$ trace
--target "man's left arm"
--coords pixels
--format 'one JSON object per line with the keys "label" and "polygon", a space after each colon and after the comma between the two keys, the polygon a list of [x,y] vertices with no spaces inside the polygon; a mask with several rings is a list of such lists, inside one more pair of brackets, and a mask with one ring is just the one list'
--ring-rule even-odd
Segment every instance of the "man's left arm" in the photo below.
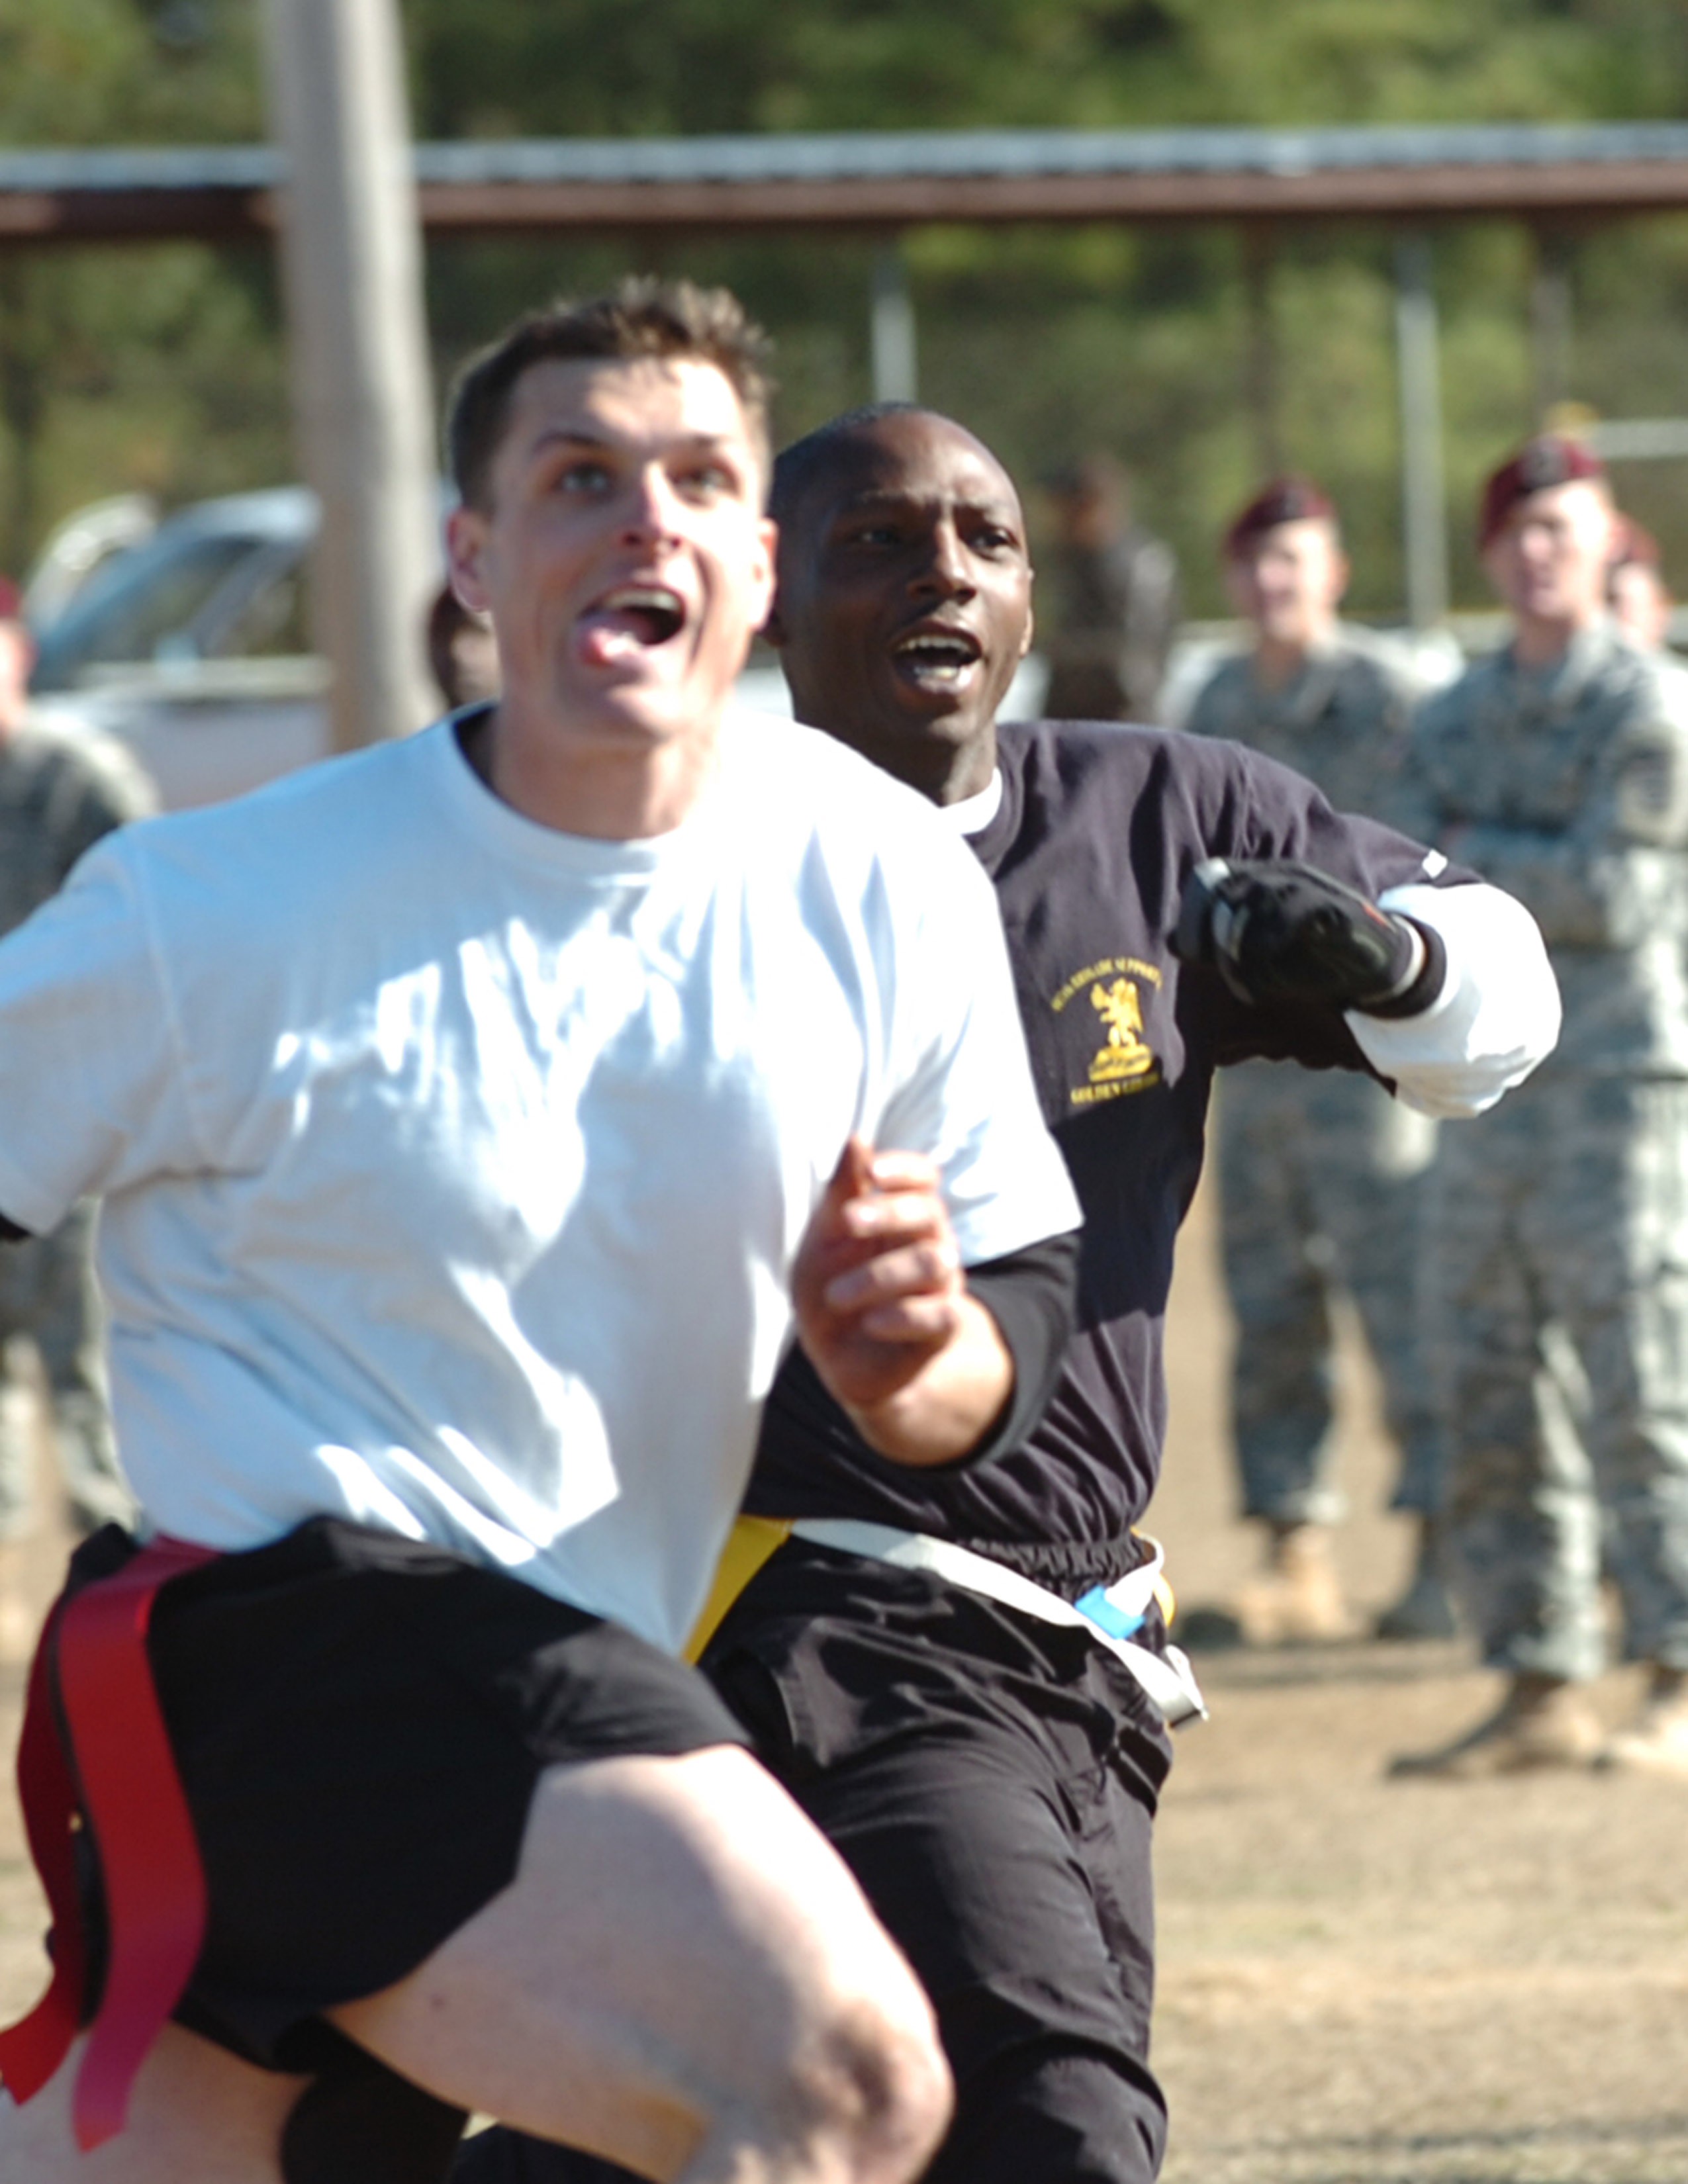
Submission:
{"label": "man's left arm", "polygon": [[1416,1010],[1374,1011],[1358,1006],[1346,1011],[1346,1022],[1366,1057],[1407,1104],[1434,1117],[1455,1118],[1480,1114],[1530,1074],[1556,1045],[1561,1023],[1561,998],[1540,928],[1525,906],[1499,887],[1475,881],[1441,887],[1416,883],[1385,890],[1378,906],[1390,915],[1407,918],[1437,943],[1444,962],[1435,994]]}
{"label": "man's left arm", "polygon": [[935,1164],[920,1155],[875,1150],[852,1138],[810,1223],[794,1270],[794,1293],[801,1342],[817,1373],[870,1446],[887,1459],[919,1468],[987,1455],[1022,1439],[1045,1401],[1070,1331],[1077,1261],[1077,1235],[1063,1234],[975,1269],[964,1269]]}
{"label": "man's left arm", "polygon": [[1557,1041],[1560,1015],[1558,992],[1540,932],[1528,910],[1501,890],[1475,879],[1439,887],[1424,879],[1386,888],[1375,902],[1334,876],[1297,860],[1209,861],[1195,868],[1186,885],[1174,949],[1186,961],[1211,968],[1249,1010],[1326,1008],[1340,1013],[1362,1056],[1406,1103],[1435,1117],[1479,1114],[1531,1072]]}

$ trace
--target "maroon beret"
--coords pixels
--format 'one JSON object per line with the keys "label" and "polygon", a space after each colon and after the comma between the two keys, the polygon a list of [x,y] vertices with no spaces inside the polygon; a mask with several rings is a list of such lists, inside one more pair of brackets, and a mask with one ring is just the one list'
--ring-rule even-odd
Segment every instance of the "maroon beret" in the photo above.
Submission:
{"label": "maroon beret", "polygon": [[1223,547],[1228,558],[1239,557],[1262,535],[1282,524],[1308,520],[1337,521],[1335,505],[1318,487],[1305,478],[1289,476],[1275,479],[1261,490],[1234,518],[1223,534]]}
{"label": "maroon beret", "polygon": [[1567,435],[1546,433],[1531,439],[1488,478],[1482,493],[1479,531],[1479,548],[1486,548],[1503,527],[1514,504],[1535,493],[1575,482],[1607,477],[1605,465],[1586,443]]}
{"label": "maroon beret", "polygon": [[23,600],[19,587],[9,577],[0,574],[0,621],[14,621],[23,619]]}

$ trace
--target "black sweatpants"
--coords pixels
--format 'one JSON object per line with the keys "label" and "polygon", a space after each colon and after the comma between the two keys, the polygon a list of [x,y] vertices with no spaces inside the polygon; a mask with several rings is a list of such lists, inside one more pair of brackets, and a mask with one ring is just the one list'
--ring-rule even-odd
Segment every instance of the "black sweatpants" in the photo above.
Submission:
{"label": "black sweatpants", "polygon": [[[755,1739],[757,1752],[845,1858],[931,1995],[958,2090],[955,2120],[927,2177],[935,2184],[1153,2184],[1165,2147],[1166,2106],[1147,2063],[1153,1991],[1152,1818],[1171,1757],[1166,1731],[1123,1666],[1079,1631],[1045,1624],[920,1572],[898,1570],[793,1540],[754,1580],[710,1645],[705,1668]],[[622,2171],[500,2129],[467,2143],[453,2184],[606,2184]]]}

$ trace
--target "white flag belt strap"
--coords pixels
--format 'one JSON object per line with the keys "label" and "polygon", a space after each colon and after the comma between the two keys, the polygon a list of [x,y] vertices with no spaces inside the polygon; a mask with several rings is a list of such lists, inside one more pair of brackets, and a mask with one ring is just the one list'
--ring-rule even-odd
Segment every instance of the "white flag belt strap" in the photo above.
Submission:
{"label": "white flag belt strap", "polygon": [[[794,1524],[794,1536],[820,1546],[905,1568],[922,1569],[1049,1624],[1080,1628],[1122,1661],[1170,1724],[1207,1713],[1188,1658],[1175,1646],[1159,1653],[1111,1633],[1060,1596],[1005,1566],[942,1539],[862,1520],[804,1518]],[[1104,1597],[1116,1615],[1132,1621],[1147,1613],[1165,1559],[1159,1543],[1145,1540],[1151,1552],[1147,1560],[1106,1589]]]}

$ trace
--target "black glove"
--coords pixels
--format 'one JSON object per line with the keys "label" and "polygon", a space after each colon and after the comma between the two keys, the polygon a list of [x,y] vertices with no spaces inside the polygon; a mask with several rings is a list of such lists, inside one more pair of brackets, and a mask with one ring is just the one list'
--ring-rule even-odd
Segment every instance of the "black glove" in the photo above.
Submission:
{"label": "black glove", "polygon": [[1439,937],[1428,927],[1380,910],[1345,883],[1292,860],[1230,863],[1216,857],[1196,866],[1185,884],[1173,948],[1181,961],[1213,967],[1235,996],[1251,1005],[1282,1001],[1322,1004],[1384,1016],[1411,1016],[1429,1006],[1441,989],[1446,959]]}

